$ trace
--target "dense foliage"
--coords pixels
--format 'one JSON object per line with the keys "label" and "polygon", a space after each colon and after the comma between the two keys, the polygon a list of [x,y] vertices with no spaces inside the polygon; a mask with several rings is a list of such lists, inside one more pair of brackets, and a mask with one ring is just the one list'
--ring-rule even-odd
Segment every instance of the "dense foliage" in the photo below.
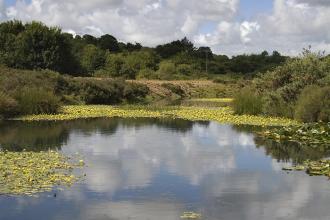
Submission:
{"label": "dense foliage", "polygon": [[82,36],[63,33],[59,27],[48,27],[42,23],[38,22],[33,22],[24,24],[19,21],[8,21],[0,24],[0,63],[4,64],[10,67],[25,69],[47,69],[76,76],[120,77],[131,79],[186,79],[208,77],[218,74],[224,74],[231,73],[248,75],[269,70],[283,63],[287,59],[275,51],[270,55],[266,51],[259,54],[241,55],[230,58],[224,55],[215,55],[209,47],[202,47],[196,48],[192,42],[185,38],[151,48],[144,47],[140,44],[124,43],[120,42],[114,37],[108,34],[96,37],[87,34]]}
{"label": "dense foliage", "polygon": [[[300,57],[289,59],[284,65],[280,66],[273,70],[259,76],[259,78],[254,79],[251,88],[251,89],[256,92],[243,94],[240,100],[247,99],[251,99],[251,96],[259,96],[263,103],[262,113],[269,115],[294,118],[306,122],[315,122],[319,121],[328,122],[330,119],[330,114],[329,109],[330,103],[329,99],[330,95],[330,57],[322,54],[316,54],[307,49],[305,49]],[[247,108],[241,113],[249,113]]]}
{"label": "dense foliage", "polygon": [[50,114],[57,113],[62,104],[108,104],[131,103],[140,102],[144,100],[149,91],[147,86],[141,84],[137,84],[118,79],[101,80],[90,78],[78,78],[63,76],[55,72],[45,70],[39,71],[18,70],[0,66],[0,118],[5,117],[5,118],[28,114]]}

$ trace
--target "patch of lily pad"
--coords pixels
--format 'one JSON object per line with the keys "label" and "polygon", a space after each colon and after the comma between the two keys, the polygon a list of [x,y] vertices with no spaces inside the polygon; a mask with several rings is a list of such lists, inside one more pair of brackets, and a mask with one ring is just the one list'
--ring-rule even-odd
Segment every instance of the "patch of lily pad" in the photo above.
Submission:
{"label": "patch of lily pad", "polygon": [[[299,126],[294,126],[274,128],[258,133],[262,138],[269,139],[275,141],[279,143],[289,142],[293,142],[297,144],[302,148],[312,148],[310,149],[322,148],[324,152],[330,152],[330,123],[315,123],[311,124],[306,124]],[[288,171],[306,171],[309,175],[316,176],[314,175],[320,176],[318,175],[326,176],[330,177],[330,160],[325,159],[323,160],[314,161],[308,160],[301,164],[290,167],[284,167],[283,170]]]}
{"label": "patch of lily pad", "polygon": [[311,124],[306,124],[299,126],[295,126],[276,128],[271,129],[260,133],[264,138],[271,139],[278,142],[287,141],[298,143],[301,145],[306,145],[310,147],[325,147],[330,148],[330,123],[315,123]]}
{"label": "patch of lily pad", "polygon": [[330,178],[330,160],[321,160],[317,161],[304,161],[306,162],[302,165],[299,165],[291,167],[287,167],[283,168],[283,170],[288,171],[306,171],[309,175],[314,176],[326,176]]}
{"label": "patch of lily pad", "polygon": [[0,195],[32,195],[43,192],[51,191],[56,186],[70,186],[80,179],[72,173],[75,168],[83,166],[84,161],[72,162],[70,158],[58,152],[53,151],[41,152],[9,152],[0,150]]}
{"label": "patch of lily pad", "polygon": [[185,212],[181,215],[181,219],[199,219],[201,218],[201,214],[193,212]]}
{"label": "patch of lily pad", "polygon": [[132,118],[176,118],[194,121],[215,121],[227,124],[247,125],[268,126],[286,126],[299,125],[299,123],[293,120],[282,118],[261,116],[243,115],[235,115],[233,111],[230,107],[214,108],[184,107],[179,106],[177,107],[163,107],[157,108],[145,106],[129,106],[119,107],[95,105],[85,105],[81,106],[65,106],[60,114],[50,115],[32,115],[19,118],[18,120],[31,121],[46,121],[69,120],[84,118],[100,118],[105,117],[109,118],[113,117]]}

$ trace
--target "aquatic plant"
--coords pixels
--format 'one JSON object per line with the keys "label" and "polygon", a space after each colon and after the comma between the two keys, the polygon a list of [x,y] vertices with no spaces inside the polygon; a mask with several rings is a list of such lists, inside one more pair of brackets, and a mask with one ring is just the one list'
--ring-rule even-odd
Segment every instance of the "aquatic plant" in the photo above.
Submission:
{"label": "aquatic plant", "polygon": [[9,195],[31,195],[42,192],[51,191],[54,186],[70,186],[79,179],[79,178],[72,174],[73,169],[76,167],[83,166],[84,162],[81,160],[76,164],[69,161],[71,159],[55,151],[39,152],[14,152],[0,151],[0,194]]}
{"label": "aquatic plant", "polygon": [[307,145],[311,147],[320,147],[322,146],[330,148],[330,123],[314,123],[312,124],[306,124],[299,126],[287,127],[275,128],[261,132],[260,135],[265,138],[274,140],[278,142],[288,141],[295,142],[301,145]]}
{"label": "aquatic plant", "polygon": [[184,212],[182,216],[181,214],[181,219],[197,219],[201,218],[201,214],[193,212]]}
{"label": "aquatic plant", "polygon": [[288,126],[299,125],[299,123],[293,120],[283,118],[259,116],[243,115],[235,115],[230,107],[218,108],[213,108],[181,107],[174,107],[150,108],[146,106],[142,107],[131,106],[127,107],[100,106],[91,105],[87,106],[65,106],[60,114],[49,115],[45,114],[37,115],[32,115],[19,118],[17,120],[32,121],[43,121],[66,120],[70,120],[82,118],[120,117],[125,118],[177,118],[195,121],[214,121],[227,124],[240,124],[264,126]]}
{"label": "aquatic plant", "polygon": [[330,178],[330,160],[327,160],[311,161],[308,160],[304,162],[303,165],[298,165],[290,167],[287,167],[281,168],[285,171],[306,171],[306,173],[312,176],[326,176]]}
{"label": "aquatic plant", "polygon": [[191,99],[191,101],[207,102],[215,102],[226,103],[230,103],[234,101],[234,99],[232,98],[198,98],[194,99]]}

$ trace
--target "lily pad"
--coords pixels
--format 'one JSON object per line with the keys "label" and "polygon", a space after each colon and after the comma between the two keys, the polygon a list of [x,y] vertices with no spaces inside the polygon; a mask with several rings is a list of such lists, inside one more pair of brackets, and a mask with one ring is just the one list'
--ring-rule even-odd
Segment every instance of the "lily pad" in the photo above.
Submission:
{"label": "lily pad", "polygon": [[66,186],[70,186],[78,180],[79,178],[72,174],[73,168],[80,167],[84,164],[80,163],[75,164],[69,161],[71,159],[58,152],[53,151],[43,152],[12,152],[0,151],[0,194],[11,195],[33,195],[33,194],[52,190],[54,186],[62,185]]}

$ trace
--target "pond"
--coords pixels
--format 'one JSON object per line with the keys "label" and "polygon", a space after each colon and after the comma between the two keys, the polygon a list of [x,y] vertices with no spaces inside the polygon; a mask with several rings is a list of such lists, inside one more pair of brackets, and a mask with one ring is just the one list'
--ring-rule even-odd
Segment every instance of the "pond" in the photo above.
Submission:
{"label": "pond", "polygon": [[186,210],[202,214],[201,219],[219,220],[226,219],[240,220],[287,219],[325,220],[330,218],[329,204],[330,200],[330,183],[326,177],[309,177],[305,172],[284,172],[281,167],[310,158],[317,159],[328,156],[320,150],[303,150],[291,144],[286,145],[262,141],[252,133],[255,128],[224,125],[213,122],[192,122],[184,120],[160,119],[90,119],[60,122],[1,122],[0,127],[0,147],[10,151],[38,151],[51,149],[60,151],[68,155],[80,154],[87,165],[81,171],[87,177],[70,188],[55,188],[52,192],[40,193],[37,197],[21,196],[0,196],[0,219],[11,220],[59,219],[64,220],[78,219],[87,220],[126,220],[130,219],[143,220],[177,220]]}

